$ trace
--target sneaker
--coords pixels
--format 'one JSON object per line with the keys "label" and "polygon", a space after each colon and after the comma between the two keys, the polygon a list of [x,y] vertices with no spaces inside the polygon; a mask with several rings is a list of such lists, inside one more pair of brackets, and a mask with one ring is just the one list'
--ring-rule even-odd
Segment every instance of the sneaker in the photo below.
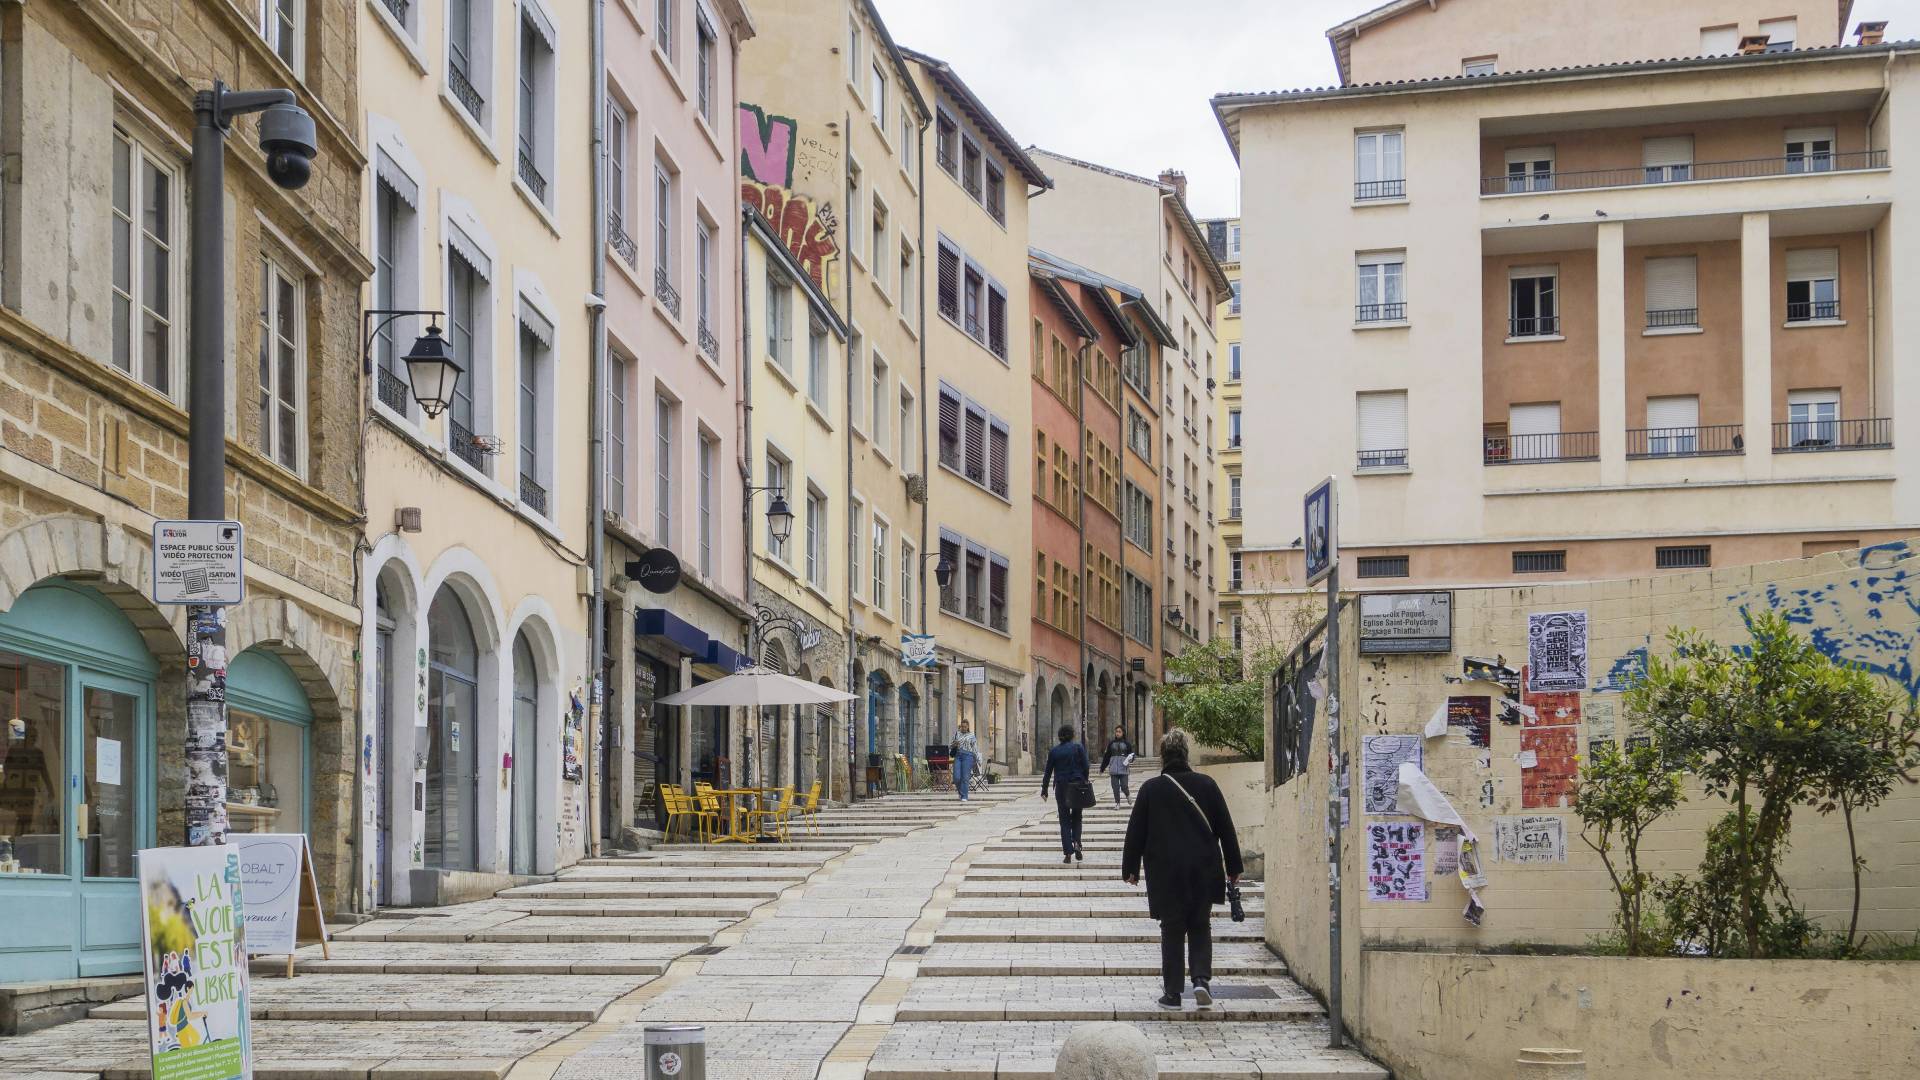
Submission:
{"label": "sneaker", "polygon": [[1194,996],[1197,1005],[1203,1008],[1211,1007],[1213,1003],[1213,997],[1208,983],[1203,982],[1194,984]]}
{"label": "sneaker", "polygon": [[1160,1007],[1168,1009],[1181,1009],[1182,1001],[1179,995],[1168,993],[1163,995],[1157,1000]]}

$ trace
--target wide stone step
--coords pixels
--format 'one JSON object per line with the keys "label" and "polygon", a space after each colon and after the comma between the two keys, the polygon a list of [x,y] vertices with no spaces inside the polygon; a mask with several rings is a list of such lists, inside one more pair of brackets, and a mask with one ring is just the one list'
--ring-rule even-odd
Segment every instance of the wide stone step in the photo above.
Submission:
{"label": "wide stone step", "polygon": [[1158,975],[1132,977],[1090,976],[924,977],[914,980],[896,1014],[896,1022],[931,1021],[966,1022],[996,1020],[1035,1021],[1165,1021],[1172,1015],[1182,1020],[1298,1022],[1325,1017],[1319,1003],[1290,980],[1215,980],[1216,1004],[1201,1009],[1188,996],[1179,1012],[1164,1009],[1156,1003],[1161,990]]}
{"label": "wide stone step", "polygon": [[[1093,948],[1072,944],[984,943],[935,943],[921,959],[918,976],[1067,975],[1154,976],[1161,970],[1158,945],[1114,943]],[[1261,943],[1221,942],[1214,947],[1213,965],[1216,976],[1286,976],[1285,964]]]}
{"label": "wide stone step", "polygon": [[[373,976],[357,973],[302,974],[292,980],[264,978],[249,980],[250,1011],[254,1020],[367,1021],[516,1021],[593,1022],[609,1004],[645,983],[654,974],[585,976],[562,974],[457,974],[443,973]],[[145,1020],[144,998],[136,998],[97,1008],[89,1015],[96,1019]]]}
{"label": "wide stone step", "polygon": [[592,882],[550,883],[507,890],[498,895],[505,899],[544,899],[548,900],[593,898],[600,899],[622,898],[635,900],[652,899],[694,900],[699,899],[770,899],[778,897],[790,886],[800,884],[801,878],[782,883],[754,885],[694,884],[676,884],[654,881],[632,883],[623,887],[620,880],[603,878]]}
{"label": "wide stone step", "polygon": [[[1140,918],[1147,913],[1146,899],[1142,897],[1059,898],[986,897],[956,898],[948,904],[948,918],[1060,918],[1105,919]],[[1242,906],[1250,919],[1264,916],[1264,904],[1258,897],[1248,899]],[[1214,916],[1217,921],[1226,918],[1226,909],[1222,906],[1214,908]]]}
{"label": "wide stone step", "polygon": [[[976,880],[970,876],[956,889],[956,895],[962,897],[1039,897],[1078,898],[1122,896],[1145,898],[1145,886],[1134,886],[1117,879],[1117,875],[1105,875],[1079,881],[1009,879],[1000,881]],[[1263,895],[1263,891],[1254,883],[1242,882],[1241,889],[1243,898],[1251,898]]]}
{"label": "wide stone step", "polygon": [[[1324,1019],[1281,1024],[1230,1020],[1194,1020],[1169,1012],[1180,1018],[1137,1023],[1156,1051],[1159,1077],[1168,1080],[1387,1080],[1388,1072],[1354,1052],[1327,1050],[1328,1033]],[[999,1021],[957,1022],[904,1022],[893,1024],[865,1069],[867,1080],[1023,1080],[1041,1080],[1052,1075],[1059,1050],[1079,1021]]]}
{"label": "wide stone step", "polygon": [[[1155,943],[1159,942],[1159,924],[1147,917],[1102,919],[1068,918],[986,918],[949,916],[934,933],[935,942]],[[1212,925],[1213,941],[1264,942],[1264,919],[1251,917],[1238,924],[1224,918],[1214,918]]]}

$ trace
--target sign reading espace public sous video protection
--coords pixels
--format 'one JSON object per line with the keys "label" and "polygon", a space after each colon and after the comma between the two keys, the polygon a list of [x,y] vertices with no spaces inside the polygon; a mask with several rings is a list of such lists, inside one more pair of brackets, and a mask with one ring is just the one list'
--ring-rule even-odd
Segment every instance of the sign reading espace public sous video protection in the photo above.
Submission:
{"label": "sign reading espace public sous video protection", "polygon": [[154,602],[164,604],[237,605],[244,599],[243,526],[237,521],[179,520],[155,522],[152,533]]}

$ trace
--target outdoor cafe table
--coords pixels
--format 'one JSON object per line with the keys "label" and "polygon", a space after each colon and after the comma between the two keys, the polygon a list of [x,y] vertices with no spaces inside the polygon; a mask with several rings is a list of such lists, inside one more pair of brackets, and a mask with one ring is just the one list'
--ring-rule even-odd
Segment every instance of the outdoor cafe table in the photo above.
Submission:
{"label": "outdoor cafe table", "polygon": [[713,839],[713,843],[724,843],[728,842],[747,843],[757,842],[757,833],[753,831],[743,831],[742,825],[741,800],[761,795],[761,789],[750,788],[716,789],[711,793],[727,801],[728,829],[726,834]]}

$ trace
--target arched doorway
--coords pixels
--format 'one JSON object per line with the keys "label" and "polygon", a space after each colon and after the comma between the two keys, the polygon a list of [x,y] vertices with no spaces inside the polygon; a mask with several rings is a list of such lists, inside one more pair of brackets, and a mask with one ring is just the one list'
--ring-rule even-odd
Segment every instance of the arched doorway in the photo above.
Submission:
{"label": "arched doorway", "polygon": [[229,665],[227,687],[229,710],[229,823],[232,832],[308,833],[311,796],[311,733],[314,716],[304,688],[286,663],[262,647],[252,647],[238,654]]}
{"label": "arched doorway", "polygon": [[873,671],[867,677],[868,689],[867,714],[867,743],[871,757],[870,765],[883,766],[887,763],[883,759],[887,749],[881,735],[882,722],[892,693],[892,683],[884,671]]}
{"label": "arched doorway", "polygon": [[[844,786],[846,779],[844,767],[840,771],[841,780],[835,781],[834,763],[840,759],[834,737],[834,706],[822,704],[814,707],[815,741],[817,756],[815,780],[822,784],[823,798],[830,797],[833,790],[839,786]],[[821,685],[832,689],[833,685],[830,677],[822,676],[816,681]]]}
{"label": "arched doorway", "polygon": [[426,868],[445,870],[475,870],[479,866],[477,777],[479,753],[478,695],[479,651],[472,623],[464,604],[450,589],[443,587],[430,604],[428,621],[429,653],[423,857]]}
{"label": "arched doorway", "polygon": [[911,761],[921,756],[925,748],[920,744],[919,695],[910,685],[903,683],[898,687],[898,735],[899,753]]}
{"label": "arched doorway", "polygon": [[1051,715],[1056,728],[1061,724],[1071,722],[1071,709],[1070,696],[1064,684],[1056,683],[1052,689]]}
{"label": "arched doorway", "polygon": [[538,807],[539,675],[533,648],[525,632],[515,635],[513,648],[512,735],[509,776],[510,836],[509,871],[515,874],[535,873]]}

